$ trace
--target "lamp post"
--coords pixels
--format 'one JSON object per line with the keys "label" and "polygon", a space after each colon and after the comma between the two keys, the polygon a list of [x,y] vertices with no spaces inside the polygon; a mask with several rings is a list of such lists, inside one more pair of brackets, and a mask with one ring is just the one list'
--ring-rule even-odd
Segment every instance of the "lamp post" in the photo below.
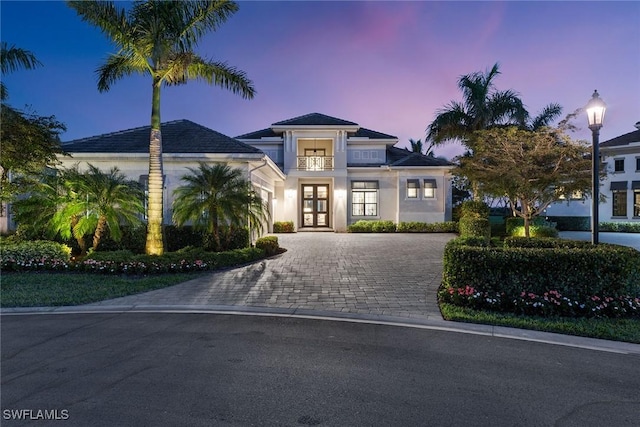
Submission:
{"label": "lamp post", "polygon": [[599,132],[603,124],[604,115],[607,107],[600,97],[596,89],[590,100],[585,108],[588,116],[588,123],[592,133],[593,148],[592,153],[592,195],[593,199],[592,206],[592,244],[597,246],[599,238],[599,168],[600,164],[599,153]]}

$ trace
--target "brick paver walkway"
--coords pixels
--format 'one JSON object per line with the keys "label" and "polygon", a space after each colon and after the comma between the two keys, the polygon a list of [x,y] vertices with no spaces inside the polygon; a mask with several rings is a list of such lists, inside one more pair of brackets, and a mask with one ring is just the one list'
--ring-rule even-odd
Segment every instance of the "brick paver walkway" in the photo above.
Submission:
{"label": "brick paver walkway", "polygon": [[296,309],[362,314],[441,319],[436,300],[436,292],[441,280],[443,251],[445,243],[456,235],[450,234],[346,234],[310,232],[278,235],[281,246],[288,249],[286,253],[248,266],[210,274],[172,287],[96,303],[90,305],[115,306],[169,306],[174,305],[207,306],[223,305]]}

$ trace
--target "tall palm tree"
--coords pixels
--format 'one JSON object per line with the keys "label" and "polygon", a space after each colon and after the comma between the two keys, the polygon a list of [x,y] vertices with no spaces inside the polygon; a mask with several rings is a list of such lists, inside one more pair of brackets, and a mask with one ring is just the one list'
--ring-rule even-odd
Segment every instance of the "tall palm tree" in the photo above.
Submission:
{"label": "tall palm tree", "polygon": [[497,91],[494,85],[494,80],[500,73],[498,63],[484,73],[476,72],[461,76],[458,81],[458,86],[463,95],[463,102],[452,101],[442,109],[438,110],[435,119],[427,128],[427,140],[440,144],[450,141],[456,140],[460,142],[468,149],[473,150],[473,132],[499,125],[524,123],[527,114],[522,102],[517,93],[511,90]]}
{"label": "tall palm tree", "polygon": [[226,225],[243,227],[249,225],[250,228],[261,232],[263,223],[268,219],[269,212],[262,198],[252,189],[250,184],[244,177],[242,170],[232,168],[223,162],[209,166],[201,162],[198,169],[189,168],[191,174],[180,178],[186,184],[179,187],[174,191],[173,214],[173,221],[180,226],[191,221],[196,228],[205,230],[213,236],[217,249],[221,248],[220,237],[220,227]]}
{"label": "tall palm tree", "polygon": [[162,254],[164,250],[162,229],[163,219],[163,175],[160,106],[161,86],[185,84],[189,80],[198,80],[227,89],[248,99],[253,98],[256,91],[245,73],[224,63],[204,59],[193,52],[198,43],[205,34],[216,29],[238,10],[237,4],[226,0],[204,1],[174,1],[150,0],[134,2],[129,9],[119,8],[111,1],[90,2],[86,1],[67,1],[68,5],[85,21],[100,28],[118,48],[118,52],[109,56],[105,64],[98,68],[98,88],[100,92],[108,91],[113,83],[125,76],[137,73],[151,76],[152,87],[151,127],[149,157],[148,219],[146,249],[147,254]]}
{"label": "tall palm tree", "polygon": [[523,119],[520,125],[523,129],[534,131],[541,129],[541,128],[550,126],[553,121],[560,116],[562,112],[562,108],[559,104],[555,103],[550,103],[542,109],[542,111],[532,119],[527,112],[522,118]]}
{"label": "tall palm tree", "polygon": [[[27,50],[15,47],[15,45],[9,46],[7,42],[3,41],[1,44],[0,53],[0,72],[4,75],[22,68],[27,69],[32,69],[42,65],[37,59],[33,53]],[[0,81],[0,99],[4,100],[8,98],[8,92],[4,83]]]}
{"label": "tall palm tree", "polygon": [[422,154],[424,149],[422,140],[421,139],[415,140],[411,138],[409,140],[411,146],[411,150],[412,152]]}

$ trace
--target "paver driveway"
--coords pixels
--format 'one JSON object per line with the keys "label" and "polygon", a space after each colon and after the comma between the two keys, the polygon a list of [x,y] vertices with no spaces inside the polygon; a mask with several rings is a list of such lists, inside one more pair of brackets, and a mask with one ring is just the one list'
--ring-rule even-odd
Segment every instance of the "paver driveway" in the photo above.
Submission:
{"label": "paver driveway", "polygon": [[445,243],[456,236],[452,234],[343,234],[310,232],[278,235],[281,246],[288,249],[287,253],[247,266],[210,274],[172,287],[96,303],[90,305],[117,306],[244,306],[361,314],[442,319],[436,302],[436,291],[441,281],[443,251]]}

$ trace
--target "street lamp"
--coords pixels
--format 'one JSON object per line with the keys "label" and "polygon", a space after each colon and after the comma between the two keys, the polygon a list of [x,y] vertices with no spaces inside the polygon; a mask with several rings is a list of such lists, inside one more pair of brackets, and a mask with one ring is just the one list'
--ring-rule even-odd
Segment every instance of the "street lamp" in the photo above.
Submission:
{"label": "street lamp", "polygon": [[592,208],[592,244],[597,245],[599,238],[599,167],[600,163],[599,154],[599,132],[603,124],[604,115],[606,110],[606,105],[599,97],[597,90],[595,90],[590,101],[585,108],[588,116],[588,123],[592,133],[593,148],[592,155],[592,195],[593,199]]}

